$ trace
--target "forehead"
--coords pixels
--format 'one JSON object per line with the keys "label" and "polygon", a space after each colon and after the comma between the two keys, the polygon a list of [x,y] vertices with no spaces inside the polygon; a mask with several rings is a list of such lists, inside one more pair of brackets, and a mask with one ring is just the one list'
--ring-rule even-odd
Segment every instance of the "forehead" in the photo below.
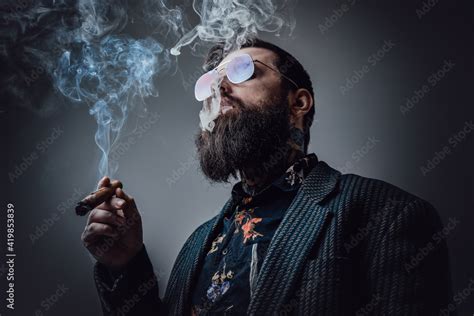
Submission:
{"label": "forehead", "polygon": [[252,59],[256,59],[262,62],[275,65],[276,63],[277,56],[274,52],[270,50],[265,48],[255,47],[246,47],[248,48],[243,48],[232,52],[225,57],[221,62],[219,65],[230,60],[235,57],[239,55],[245,54],[249,54],[252,58]]}

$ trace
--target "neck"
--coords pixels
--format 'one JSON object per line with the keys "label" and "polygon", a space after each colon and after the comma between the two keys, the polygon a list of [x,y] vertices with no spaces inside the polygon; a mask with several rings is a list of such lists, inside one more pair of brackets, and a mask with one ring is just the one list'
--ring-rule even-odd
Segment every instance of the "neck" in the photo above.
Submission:
{"label": "neck", "polygon": [[[283,151],[278,151],[266,162],[262,166],[242,168],[239,172],[242,182],[243,189],[249,194],[253,195],[261,191],[269,185],[293,164],[300,159],[305,156],[304,149],[304,139],[301,143],[300,130],[297,131],[292,129],[290,138],[287,142],[287,145],[282,156],[281,153]],[[284,157],[275,161],[275,157],[279,156]],[[297,133],[297,137],[293,136]]]}

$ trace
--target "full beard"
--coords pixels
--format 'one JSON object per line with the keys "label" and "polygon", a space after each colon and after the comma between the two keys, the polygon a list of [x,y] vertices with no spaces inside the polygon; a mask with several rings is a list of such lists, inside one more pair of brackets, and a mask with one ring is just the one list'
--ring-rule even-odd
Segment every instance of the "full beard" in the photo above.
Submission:
{"label": "full beard", "polygon": [[215,126],[212,132],[206,131],[200,131],[196,136],[195,141],[201,169],[205,176],[213,182],[229,182],[230,175],[236,179],[239,170],[252,170],[252,175],[258,177],[281,171],[286,165],[286,158],[289,148],[288,140],[290,136],[289,107],[287,102],[283,95],[275,98],[257,106],[246,106],[234,102],[235,108],[225,114],[218,117],[215,122]]}

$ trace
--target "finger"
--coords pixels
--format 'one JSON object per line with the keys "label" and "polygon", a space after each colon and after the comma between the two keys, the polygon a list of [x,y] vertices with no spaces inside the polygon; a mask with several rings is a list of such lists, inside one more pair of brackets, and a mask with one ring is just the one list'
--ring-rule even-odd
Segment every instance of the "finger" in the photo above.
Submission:
{"label": "finger", "polygon": [[121,198],[116,197],[112,197],[110,201],[109,201],[111,206],[116,209],[124,209],[122,208],[126,207],[127,201]]}
{"label": "finger", "polygon": [[113,196],[108,199],[96,207],[96,208],[116,213],[116,211],[124,208],[127,203],[128,202],[123,199],[121,199]]}
{"label": "finger", "polygon": [[82,238],[83,243],[87,246],[94,243],[95,242],[105,236],[107,237],[116,238],[119,236],[118,232],[111,226],[106,224],[100,223],[92,223],[88,225],[87,225],[83,233]]}
{"label": "finger", "polygon": [[119,216],[112,212],[96,208],[96,209],[92,210],[88,217],[87,224],[88,225],[92,223],[101,223],[106,224],[117,227],[117,226],[121,226],[125,224],[125,219],[120,216]]}
{"label": "finger", "polygon": [[133,197],[125,193],[122,188],[118,188],[116,191],[116,195],[117,197],[126,201],[126,203],[123,208],[125,215],[130,216],[128,215],[133,215],[134,213],[138,213],[138,211]]}
{"label": "finger", "polygon": [[117,188],[123,188],[123,185],[121,181],[119,180],[113,179],[115,180],[111,180],[110,184],[110,188],[111,187],[115,190]]}
{"label": "finger", "polygon": [[124,200],[129,204],[133,203],[133,197],[125,193],[122,188],[117,188],[115,192],[116,196]]}
{"label": "finger", "polygon": [[111,212],[116,212],[117,210],[117,208],[111,205],[109,201],[110,200],[106,200],[106,201],[100,204],[95,208],[100,209]]}
{"label": "finger", "polygon": [[97,189],[98,189],[102,187],[106,187],[110,185],[110,181],[111,182],[109,177],[105,176],[98,182]]}
{"label": "finger", "polygon": [[110,202],[115,192],[116,188],[120,187],[122,189],[123,185],[121,181],[115,179],[111,179],[107,177],[104,177],[99,184],[101,183],[106,185],[101,188],[105,187],[108,188],[107,191],[110,187],[110,194],[107,194],[106,199],[100,204],[96,207],[98,208],[111,211],[116,211],[117,207],[113,207]]}

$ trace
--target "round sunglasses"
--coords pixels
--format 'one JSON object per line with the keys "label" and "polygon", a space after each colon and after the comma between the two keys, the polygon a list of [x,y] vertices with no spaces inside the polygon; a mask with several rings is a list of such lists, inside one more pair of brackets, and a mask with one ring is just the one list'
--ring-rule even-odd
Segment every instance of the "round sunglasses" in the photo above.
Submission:
{"label": "round sunglasses", "polygon": [[298,86],[292,79],[286,76],[279,71],[260,61],[252,58],[249,54],[241,54],[223,63],[219,66],[205,73],[196,81],[195,88],[195,97],[198,101],[202,101],[212,96],[212,85],[217,79],[218,81],[220,71],[225,70],[226,76],[231,83],[238,84],[250,79],[254,73],[255,67],[253,62],[257,62],[276,72],[289,81],[298,89]]}

